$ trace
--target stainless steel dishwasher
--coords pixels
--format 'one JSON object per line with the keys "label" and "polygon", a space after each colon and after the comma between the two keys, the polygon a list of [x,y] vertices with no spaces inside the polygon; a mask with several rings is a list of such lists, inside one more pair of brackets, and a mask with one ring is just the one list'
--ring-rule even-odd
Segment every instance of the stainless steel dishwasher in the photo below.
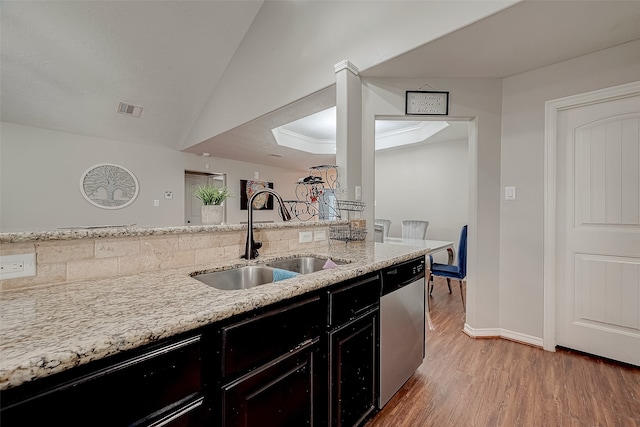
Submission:
{"label": "stainless steel dishwasher", "polygon": [[378,407],[382,408],[403,385],[422,363],[425,355],[425,257],[420,257],[382,270],[382,295],[380,301],[380,371]]}

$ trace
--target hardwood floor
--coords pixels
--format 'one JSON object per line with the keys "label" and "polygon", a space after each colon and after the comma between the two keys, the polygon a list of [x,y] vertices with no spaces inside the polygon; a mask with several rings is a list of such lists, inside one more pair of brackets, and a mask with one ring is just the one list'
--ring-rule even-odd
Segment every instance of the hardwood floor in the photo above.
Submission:
{"label": "hardwood floor", "polygon": [[571,426],[640,426],[640,369],[565,350],[550,352],[534,347],[502,339],[472,339],[463,333],[464,315],[457,281],[452,282],[452,295],[448,294],[446,282],[436,282],[431,303],[431,316],[435,330],[427,331],[426,348],[427,356],[419,369],[379,413],[367,423],[365,427],[434,426]]}

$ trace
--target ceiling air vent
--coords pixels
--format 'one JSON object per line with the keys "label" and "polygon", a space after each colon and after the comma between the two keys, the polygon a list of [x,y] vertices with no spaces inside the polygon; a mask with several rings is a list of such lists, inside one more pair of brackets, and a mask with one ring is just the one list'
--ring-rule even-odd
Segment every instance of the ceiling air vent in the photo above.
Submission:
{"label": "ceiling air vent", "polygon": [[136,117],[140,117],[143,107],[129,104],[121,102],[119,102],[117,112],[123,114],[130,116]]}

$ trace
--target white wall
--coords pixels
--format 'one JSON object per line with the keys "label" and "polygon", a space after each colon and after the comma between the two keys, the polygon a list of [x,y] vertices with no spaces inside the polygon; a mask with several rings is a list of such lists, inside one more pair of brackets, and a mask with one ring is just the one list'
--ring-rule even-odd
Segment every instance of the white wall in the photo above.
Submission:
{"label": "white wall", "polygon": [[[499,320],[499,247],[500,167],[500,143],[502,84],[499,79],[419,79],[363,78],[363,116],[362,120],[363,138],[363,200],[371,207],[374,201],[374,189],[372,184],[375,180],[374,153],[374,133],[376,116],[383,118],[404,117],[405,90],[415,90],[427,83],[432,87],[450,92],[449,119],[458,118],[471,121],[469,143],[469,242],[467,304],[466,324],[473,328],[497,328]],[[364,212],[368,223],[373,222],[373,210],[369,209]]]}
{"label": "white wall", "polygon": [[[389,236],[401,237],[402,232],[401,221],[407,219],[422,219],[430,222],[427,232],[427,239],[454,241],[457,248],[461,227],[468,222],[468,141],[464,139],[433,143],[416,144],[395,149],[376,151],[375,158],[375,218],[384,218],[392,220]],[[446,262],[448,256],[444,253],[435,255],[436,262]]]}
{"label": "white wall", "polygon": [[[240,180],[245,179],[252,180],[255,176],[255,172],[259,172],[259,179],[265,181],[274,183],[274,190],[280,194],[284,200],[296,199],[295,190],[297,180],[308,175],[308,168],[304,164],[305,170],[296,171],[268,166],[219,158],[188,155],[185,169],[203,172],[214,171],[227,174],[227,185],[235,197],[228,200],[227,223],[239,223],[247,221],[248,210],[240,210]],[[254,211],[253,221],[281,221],[275,202],[273,211],[260,210]],[[209,163],[209,170],[204,166]],[[309,167],[315,165],[309,163]]]}
{"label": "white wall", "polygon": [[640,41],[636,41],[507,78],[503,81],[503,102],[501,168],[501,186],[517,186],[517,201],[501,201],[500,219],[500,325],[504,329],[542,338],[543,330],[543,270],[544,130],[544,110],[546,101],[630,82],[640,80]]}
{"label": "white wall", "polygon": [[229,65],[188,136],[185,147],[189,147],[309,95],[335,83],[334,65],[343,60],[351,60],[361,71],[376,65],[517,3],[510,0],[476,1],[270,1],[264,3]]}
{"label": "white wall", "polygon": [[[28,230],[47,230],[72,226],[135,224],[142,227],[178,226],[184,224],[184,170],[226,173],[229,187],[238,196],[240,188],[240,179],[253,179],[255,170],[260,172],[260,178],[274,183],[274,187],[285,199],[294,197],[295,182],[305,171],[295,171],[215,158],[205,158],[168,149],[77,135],[0,122],[0,228],[2,232]],[[122,209],[107,210],[91,205],[81,195],[79,181],[86,169],[98,163],[113,163],[124,166],[136,175],[140,188],[138,196],[132,204]],[[247,212],[239,209],[240,200],[230,199],[228,214],[230,224],[246,221]],[[255,220],[279,220],[277,210],[256,212]],[[164,190],[173,191],[173,200],[164,200]],[[153,200],[160,200],[160,207],[153,207]],[[209,169],[205,169],[205,162],[209,162]]]}

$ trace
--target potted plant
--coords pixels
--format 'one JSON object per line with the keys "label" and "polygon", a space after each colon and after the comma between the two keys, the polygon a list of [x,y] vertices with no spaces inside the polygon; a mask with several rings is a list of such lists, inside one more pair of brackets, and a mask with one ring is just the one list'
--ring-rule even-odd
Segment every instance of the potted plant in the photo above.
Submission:
{"label": "potted plant", "polygon": [[194,193],[195,196],[203,202],[201,213],[202,221],[203,224],[222,224],[224,217],[224,212],[221,204],[229,197],[233,197],[230,192],[226,187],[218,187],[208,184],[199,187]]}

